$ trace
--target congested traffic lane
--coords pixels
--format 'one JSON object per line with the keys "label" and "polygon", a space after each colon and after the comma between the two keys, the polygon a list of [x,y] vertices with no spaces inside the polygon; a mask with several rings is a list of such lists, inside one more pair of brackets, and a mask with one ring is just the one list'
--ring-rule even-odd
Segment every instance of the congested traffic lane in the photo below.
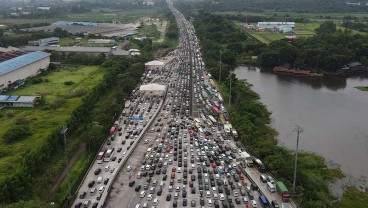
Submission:
{"label": "congested traffic lane", "polygon": [[[126,115],[121,115],[120,120],[115,122],[118,132],[114,133],[114,137],[109,137],[100,150],[112,150],[112,154],[107,158],[105,157],[101,160],[94,161],[84,179],[78,190],[78,195],[71,207],[76,207],[83,206],[102,207],[103,203],[107,196],[109,188],[117,172],[125,161],[127,156],[133,151],[133,147],[142,135],[144,127],[147,125],[156,112],[158,107],[162,101],[162,97],[154,97],[148,93],[140,92],[133,95],[137,98],[132,99],[132,105],[123,111]],[[134,116],[138,116],[143,115],[145,119],[139,122],[137,121],[128,121],[127,117]],[[152,103],[153,100],[155,104],[152,110],[148,110],[148,106]]]}

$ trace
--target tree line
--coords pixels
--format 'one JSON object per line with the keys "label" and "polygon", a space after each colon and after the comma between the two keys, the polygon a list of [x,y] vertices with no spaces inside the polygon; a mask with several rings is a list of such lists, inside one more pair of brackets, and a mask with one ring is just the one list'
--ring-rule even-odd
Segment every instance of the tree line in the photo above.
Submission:
{"label": "tree line", "polygon": [[[230,113],[231,122],[239,134],[239,139],[241,142],[251,154],[261,159],[272,174],[282,181],[290,188],[292,183],[294,162],[293,152],[277,145],[278,144],[276,139],[277,132],[269,126],[270,122],[270,114],[265,105],[260,102],[258,94],[251,90],[250,86],[246,82],[236,79],[235,75],[229,76],[229,70],[232,69],[235,62],[229,62],[225,57],[224,61],[225,71],[222,71],[221,78],[220,87],[226,101],[229,95],[229,83],[231,78],[232,84],[232,105],[227,107]],[[219,50],[223,50],[224,57],[227,52],[232,47],[233,58],[240,59],[244,53],[262,54],[268,47],[263,44],[259,44],[246,37],[243,37],[243,32],[235,28],[233,23],[220,16],[199,12],[195,17],[194,25],[200,41],[201,50],[207,67],[214,79],[217,80],[219,72]],[[297,177],[296,191],[293,197],[304,207],[333,207],[333,199],[328,190],[328,181],[334,179],[333,175],[340,175],[339,171],[328,169],[323,158],[307,153],[301,153],[299,159]],[[272,47],[277,48],[282,48],[291,43],[280,41]],[[289,56],[294,55],[294,52],[288,48],[282,49],[282,51],[286,51],[290,50]],[[319,33],[325,34],[324,25]],[[291,57],[286,56],[281,58],[289,59]]]}
{"label": "tree line", "polygon": [[[87,141],[91,150],[95,154],[98,150],[114,120],[121,111],[124,105],[124,99],[128,98],[130,93],[135,87],[144,71],[144,62],[147,60],[145,56],[129,58],[116,57],[108,59],[102,64],[101,70],[106,70],[103,80],[95,87],[82,97],[82,104],[74,110],[70,117],[65,123],[68,128],[69,142],[72,144],[79,144],[80,142]],[[15,172],[9,176],[0,180],[0,200],[2,204],[9,204],[22,200],[28,201],[32,196],[34,183],[41,177],[40,173],[44,172],[45,161],[49,161],[63,149],[63,138],[60,133],[61,125],[60,128],[45,137],[44,141],[39,145],[38,149],[31,150],[24,154],[20,155],[22,166],[21,170]],[[93,122],[97,123],[103,128],[98,134],[94,134],[93,138],[88,134],[89,130],[93,130]],[[62,202],[67,194],[58,192],[55,201]],[[24,205],[24,201],[18,202]]]}

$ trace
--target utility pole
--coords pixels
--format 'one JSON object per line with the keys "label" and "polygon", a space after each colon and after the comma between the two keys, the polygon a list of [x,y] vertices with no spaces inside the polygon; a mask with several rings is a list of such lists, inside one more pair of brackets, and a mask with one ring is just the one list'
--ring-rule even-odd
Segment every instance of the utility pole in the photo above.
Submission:
{"label": "utility pole", "polygon": [[64,136],[64,140],[65,152],[65,156],[67,172],[68,189],[68,203],[69,205],[69,200],[71,196],[71,192],[70,179],[70,175],[68,167],[68,161],[67,146],[66,133],[68,129],[66,126],[63,126],[63,129],[61,130],[61,134],[65,135]]}
{"label": "utility pole", "polygon": [[229,101],[229,109],[231,104],[232,90],[232,74],[230,70],[230,86]]}
{"label": "utility pole", "polygon": [[221,79],[221,69],[222,63],[221,58],[222,52],[220,49],[220,67],[219,80],[218,82],[220,83]]}
{"label": "utility pole", "polygon": [[297,167],[298,151],[299,141],[299,137],[300,133],[303,133],[304,129],[301,127],[297,125],[296,126],[294,130],[294,133],[296,130],[297,134],[297,143],[296,148],[295,159],[294,174],[293,187],[294,195],[295,193],[296,179]]}

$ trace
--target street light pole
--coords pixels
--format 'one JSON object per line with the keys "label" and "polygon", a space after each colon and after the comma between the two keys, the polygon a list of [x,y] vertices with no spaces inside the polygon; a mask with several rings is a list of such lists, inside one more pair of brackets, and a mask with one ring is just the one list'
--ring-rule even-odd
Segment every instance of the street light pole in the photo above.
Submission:
{"label": "street light pole", "polygon": [[298,151],[299,141],[299,137],[300,133],[303,133],[304,129],[301,127],[297,125],[296,125],[295,129],[293,130],[297,132],[297,143],[296,148],[295,159],[294,174],[293,187],[294,195],[295,193],[296,179],[297,167]]}
{"label": "street light pole", "polygon": [[68,202],[69,204],[69,200],[71,196],[71,191],[70,180],[70,176],[68,166],[68,161],[67,146],[66,133],[68,129],[66,126],[63,126],[63,129],[61,130],[61,134],[65,135],[64,136],[64,140],[65,152],[65,156],[67,172],[68,189]]}
{"label": "street light pole", "polygon": [[221,58],[222,52],[220,49],[220,67],[219,80],[218,82],[220,83],[221,79],[221,71],[222,67],[221,69],[222,63]]}
{"label": "street light pole", "polygon": [[229,102],[229,109],[231,104],[232,90],[232,74],[230,70],[230,87]]}

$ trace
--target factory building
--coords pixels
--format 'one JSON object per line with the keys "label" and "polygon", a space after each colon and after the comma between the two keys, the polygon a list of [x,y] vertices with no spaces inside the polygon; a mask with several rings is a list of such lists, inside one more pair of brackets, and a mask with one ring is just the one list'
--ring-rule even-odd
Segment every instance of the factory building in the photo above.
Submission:
{"label": "factory building", "polygon": [[295,29],[295,22],[258,22],[257,24],[257,28],[260,30],[264,30],[262,29],[268,30],[272,30],[277,32],[286,33],[291,33],[293,29],[294,27]]}
{"label": "factory building", "polygon": [[6,90],[12,87],[16,83],[20,80],[24,80],[29,77],[36,75],[42,71],[40,70],[45,70],[48,68],[50,61],[50,54],[39,51],[27,53],[21,52],[15,52],[0,54],[0,90]]}
{"label": "factory building", "polygon": [[28,41],[28,45],[31,46],[48,46],[56,44],[58,44],[60,40],[58,37],[52,37],[50,38],[46,38],[33,41]]}

